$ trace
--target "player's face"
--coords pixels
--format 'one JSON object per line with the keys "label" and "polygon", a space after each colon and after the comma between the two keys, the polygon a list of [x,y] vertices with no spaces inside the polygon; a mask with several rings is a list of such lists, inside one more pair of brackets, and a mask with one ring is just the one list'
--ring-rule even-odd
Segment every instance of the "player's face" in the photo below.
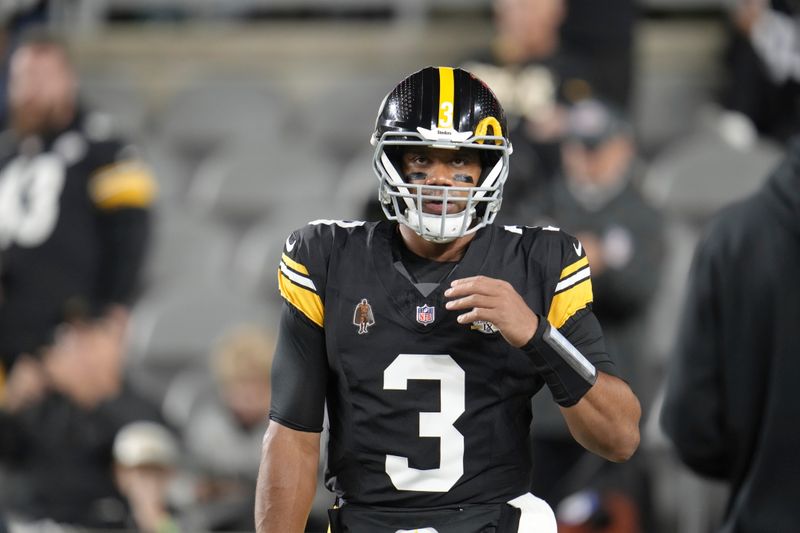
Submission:
{"label": "player's face", "polygon": [[61,50],[52,46],[34,46],[21,47],[12,56],[8,89],[9,102],[15,128],[23,133],[39,133],[60,125],[58,124],[74,104],[76,91],[76,79],[67,59]]}
{"label": "player's face", "polygon": [[[415,147],[405,151],[402,158],[402,171],[407,183],[451,187],[474,187],[477,183],[482,170],[479,155],[475,150],[461,149],[456,150],[424,147]],[[445,208],[442,201],[434,200],[423,201],[423,211],[432,214],[441,214]],[[464,211],[466,202],[458,202],[448,201],[446,209],[448,214]],[[427,195],[441,196],[443,192],[432,189],[423,189],[422,194]],[[461,191],[454,191],[451,197],[465,197],[468,193]]]}

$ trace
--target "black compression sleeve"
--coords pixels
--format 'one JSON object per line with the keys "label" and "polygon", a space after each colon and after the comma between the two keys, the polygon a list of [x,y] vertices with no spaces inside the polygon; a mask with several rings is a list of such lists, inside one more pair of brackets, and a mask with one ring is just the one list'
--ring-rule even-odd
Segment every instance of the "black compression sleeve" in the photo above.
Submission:
{"label": "black compression sleeve", "polygon": [[522,349],[529,356],[549,387],[555,401],[561,406],[569,407],[577,403],[596,381],[597,377],[597,369],[580,351],[555,328],[550,325],[545,317],[539,316],[539,325],[533,337]]}
{"label": "black compression sleeve", "polygon": [[280,323],[271,376],[272,392],[270,419],[295,430],[314,432],[321,432],[322,428],[328,371],[325,345],[324,330],[311,322],[288,303],[284,303]]}
{"label": "black compression sleeve", "polygon": [[584,310],[577,313],[558,329],[598,370],[610,375],[624,379],[619,373],[615,362],[606,349],[602,328],[594,313],[589,310]]}

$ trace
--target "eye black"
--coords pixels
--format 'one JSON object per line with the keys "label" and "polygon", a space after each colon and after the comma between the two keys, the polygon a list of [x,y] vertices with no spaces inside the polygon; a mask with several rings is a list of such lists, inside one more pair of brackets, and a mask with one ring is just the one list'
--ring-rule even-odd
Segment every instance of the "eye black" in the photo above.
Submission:
{"label": "eye black", "polygon": [[407,182],[408,181],[413,181],[426,180],[428,176],[426,173],[420,172],[413,172],[406,174],[405,178]]}

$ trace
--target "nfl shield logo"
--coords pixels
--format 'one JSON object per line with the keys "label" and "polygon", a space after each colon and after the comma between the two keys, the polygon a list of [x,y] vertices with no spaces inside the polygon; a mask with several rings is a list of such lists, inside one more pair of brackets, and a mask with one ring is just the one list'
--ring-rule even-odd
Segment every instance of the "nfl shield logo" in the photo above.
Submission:
{"label": "nfl shield logo", "polygon": [[435,308],[427,305],[421,306],[416,306],[416,318],[417,322],[426,326],[434,321],[435,317]]}

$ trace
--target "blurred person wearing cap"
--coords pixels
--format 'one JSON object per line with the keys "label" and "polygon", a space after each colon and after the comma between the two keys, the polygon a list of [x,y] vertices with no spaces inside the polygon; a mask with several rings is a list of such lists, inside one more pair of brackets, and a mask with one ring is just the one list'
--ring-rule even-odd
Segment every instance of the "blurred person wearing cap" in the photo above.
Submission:
{"label": "blurred person wearing cap", "polygon": [[76,323],[59,331],[56,343],[42,354],[40,360],[24,359],[18,363],[19,376],[25,378],[27,391],[37,390],[36,396],[25,395],[25,401],[20,401],[14,388],[18,383],[10,383],[9,400],[0,409],[0,464],[2,479],[0,485],[0,507],[7,511],[13,525],[38,527],[47,522],[97,528],[116,528],[125,526],[126,511],[124,501],[115,486],[112,474],[112,445],[117,432],[133,420],[160,420],[159,410],[129,385],[123,373],[122,337],[125,333],[118,320],[99,323]]}
{"label": "blurred person wearing cap", "polygon": [[[538,222],[556,226],[575,234],[589,259],[593,281],[594,300],[593,309],[605,330],[607,346],[615,352],[632,388],[646,405],[651,397],[647,362],[638,358],[644,351],[642,333],[646,310],[660,280],[660,267],[663,250],[662,217],[659,211],[649,204],[638,190],[639,163],[632,128],[622,113],[606,102],[589,98],[570,107],[562,150],[563,171],[543,196],[537,211],[543,216]],[[646,477],[636,460],[625,465],[602,465],[572,443],[567,429],[556,412],[544,402],[534,400],[534,463],[539,466],[534,477],[534,490],[549,497],[554,505],[584,484],[598,484],[602,487],[620,483],[638,494]]]}
{"label": "blurred person wearing cap", "polygon": [[[462,62],[465,68],[487,82],[495,91],[509,117],[510,137],[515,149],[515,163],[510,170],[511,179],[507,182],[503,209],[498,216],[498,222],[515,223],[530,217],[529,203],[535,201],[557,174],[560,163],[560,142],[564,133],[566,107],[582,99],[598,96],[611,99],[623,108],[628,104],[630,69],[630,35],[634,17],[630,0],[612,0],[596,8],[593,2],[577,2],[573,0],[493,0],[495,35],[489,48],[475,52]],[[590,29],[587,16],[594,26],[601,19],[605,30]]]}
{"label": "blurred person wearing cap", "polygon": [[169,484],[176,472],[179,451],[177,442],[169,430],[161,424],[147,421],[137,421],[124,426],[116,435],[113,446],[114,475],[117,486],[129,504],[133,524],[128,525],[145,533],[176,533],[180,530],[176,521],[172,518],[168,503],[168,492]]}
{"label": "blurred person wearing cap", "polygon": [[637,156],[637,149],[630,124],[621,111],[600,100],[590,99],[576,104],[569,110],[565,140],[562,144],[562,175],[553,185],[545,196],[542,211],[554,224],[574,233],[579,239],[589,258],[595,283],[594,290],[595,297],[594,310],[607,332],[608,342],[619,344],[620,363],[633,383],[637,381],[639,373],[638,363],[625,354],[641,353],[633,347],[640,341],[630,336],[638,330],[636,318],[641,316],[658,284],[663,251],[662,214],[641,195],[639,181],[643,166]]}

